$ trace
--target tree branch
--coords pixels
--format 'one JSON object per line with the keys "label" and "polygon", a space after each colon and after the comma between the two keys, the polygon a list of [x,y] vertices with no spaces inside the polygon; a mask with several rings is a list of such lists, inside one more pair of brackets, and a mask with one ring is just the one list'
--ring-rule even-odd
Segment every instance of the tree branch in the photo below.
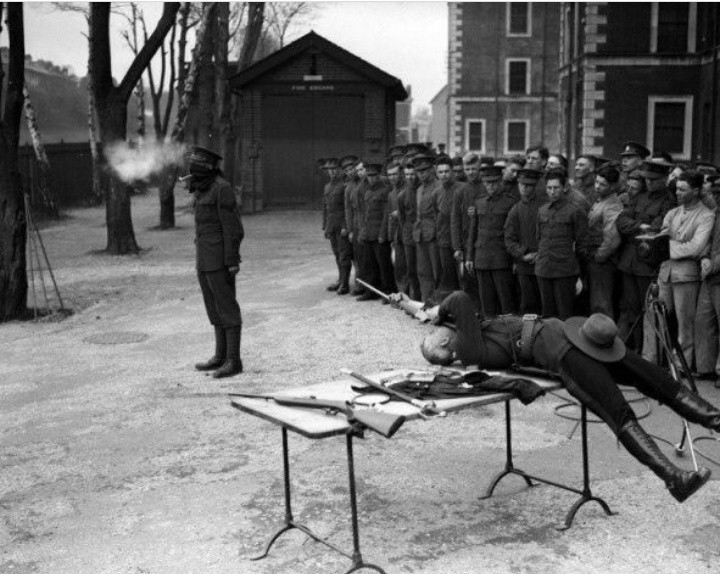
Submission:
{"label": "tree branch", "polygon": [[13,146],[17,147],[19,140],[19,131],[23,105],[24,69],[25,59],[24,40],[23,3],[9,2],[7,6],[7,22],[9,41],[8,77],[4,119],[5,126],[9,130],[10,140]]}
{"label": "tree branch", "polygon": [[[133,89],[149,64],[152,58],[163,42],[165,37],[171,28],[180,6],[179,2],[166,2],[164,5],[163,13],[155,29],[150,37],[133,61],[117,89],[117,94],[121,101],[127,102],[128,101]],[[91,4],[92,11],[98,3]]]}

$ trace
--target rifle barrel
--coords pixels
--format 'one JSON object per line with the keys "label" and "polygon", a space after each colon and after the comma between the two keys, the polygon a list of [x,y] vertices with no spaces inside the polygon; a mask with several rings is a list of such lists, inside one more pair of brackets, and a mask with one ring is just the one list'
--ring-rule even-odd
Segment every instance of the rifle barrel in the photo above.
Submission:
{"label": "rifle barrel", "polygon": [[383,292],[369,284],[361,279],[356,278],[356,282],[363,286],[365,288],[371,291],[380,296],[386,300],[390,299],[389,295]]}

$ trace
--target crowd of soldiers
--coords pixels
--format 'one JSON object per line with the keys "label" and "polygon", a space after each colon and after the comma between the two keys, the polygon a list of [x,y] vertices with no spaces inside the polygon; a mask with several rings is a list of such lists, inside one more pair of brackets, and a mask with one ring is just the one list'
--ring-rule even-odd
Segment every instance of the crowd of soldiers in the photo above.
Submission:
{"label": "crowd of soldiers", "polygon": [[[541,145],[530,147],[525,154],[496,159],[472,153],[452,158],[426,144],[394,146],[384,164],[366,163],[356,156],[318,159],[318,165],[327,175],[323,204],[323,231],[331,243],[340,276],[328,289],[340,295],[353,294],[361,302],[378,297],[358,284],[351,290],[351,273],[384,293],[401,292],[432,306],[457,289],[464,289],[477,303],[478,313],[485,317],[517,313],[561,318],[601,312],[617,321],[622,339],[649,360],[657,361],[657,343],[645,301],[651,284],[676,320],[677,338],[687,360],[701,378],[712,379],[719,385],[718,321],[720,317],[720,218],[715,219],[715,206],[720,204],[720,171],[706,162],[679,164],[667,152],[652,152],[638,142],[626,142],[616,161],[585,154],[576,158],[573,179],[569,177],[567,159]],[[669,235],[669,257],[657,266],[641,254],[639,238],[650,234]]]}

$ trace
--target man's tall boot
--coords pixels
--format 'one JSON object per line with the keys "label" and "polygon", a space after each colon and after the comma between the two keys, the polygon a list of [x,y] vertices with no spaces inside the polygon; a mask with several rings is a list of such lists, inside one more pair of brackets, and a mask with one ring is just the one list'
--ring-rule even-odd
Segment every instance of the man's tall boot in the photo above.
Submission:
{"label": "man's tall boot", "polygon": [[340,295],[344,295],[349,293],[349,289],[350,267],[348,266],[340,269],[340,284],[336,294]]}
{"label": "man's tall boot", "polygon": [[662,452],[653,440],[636,421],[631,421],[622,428],[618,436],[619,440],[631,455],[654,472],[660,478],[664,481],[672,496],[679,502],[683,502],[705,484],[709,479],[711,472],[705,468],[701,468],[697,471],[685,471],[675,466]]}
{"label": "man's tall boot", "polygon": [[195,364],[195,368],[200,371],[214,370],[222,366],[225,361],[226,357],[227,341],[225,329],[221,327],[216,326],[214,327],[215,335],[215,353],[212,358],[205,362]]}
{"label": "man's tall boot", "polygon": [[226,330],[227,336],[227,344],[226,359],[224,363],[218,370],[213,373],[213,378],[220,378],[229,377],[243,372],[243,365],[240,356],[241,327],[233,327]]}
{"label": "man's tall boot", "polygon": [[711,404],[700,396],[682,385],[675,398],[670,401],[666,401],[666,404],[687,421],[699,424],[708,429],[718,432],[720,432],[720,410]]}

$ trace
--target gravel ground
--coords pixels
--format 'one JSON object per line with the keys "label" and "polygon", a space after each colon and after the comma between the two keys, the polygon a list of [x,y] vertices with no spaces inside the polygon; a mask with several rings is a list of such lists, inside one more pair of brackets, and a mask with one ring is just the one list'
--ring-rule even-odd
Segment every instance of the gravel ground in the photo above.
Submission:
{"label": "gravel ground", "polygon": [[[192,364],[212,354],[213,344],[193,271],[192,221],[181,193],[177,230],[156,231],[158,199],[151,194],[133,199],[134,218],[139,244],[146,249],[139,256],[111,257],[97,251],[105,245],[104,209],[73,210],[64,221],[46,226],[43,234],[62,294],[76,313],[64,320],[0,324],[0,573],[317,573],[346,571],[349,562],[296,532],[284,536],[264,562],[249,561],[283,519],[280,432],[270,424],[231,409],[225,392],[269,392],[337,378],[341,366],[369,373],[392,367],[423,367],[417,344],[428,328],[376,302],[359,303],[323,290],[334,277],[329,247],[320,234],[320,213],[297,211],[248,216],[238,291],[245,323],[243,338],[244,375],[218,382],[193,370]],[[556,531],[575,495],[545,486],[527,490],[516,476],[505,480],[492,500],[477,500],[504,459],[502,408],[495,406],[455,414],[442,421],[408,424],[390,442],[374,435],[356,443],[361,535],[365,559],[385,567],[388,573],[715,573],[720,571],[720,485],[714,481],[683,505],[675,503],[658,480],[621,450],[603,425],[590,425],[592,488],[621,514],[607,518],[595,503],[583,507],[569,532]],[[351,548],[343,439],[315,442],[290,435],[296,517],[340,546]],[[573,422],[554,415],[563,398],[551,395],[528,407],[514,408],[517,466],[566,482],[580,485],[579,434],[571,436]],[[674,442],[680,435],[679,421],[657,405],[637,402],[638,412],[653,411],[643,422],[653,432]],[[720,447],[703,440],[702,451],[720,460]],[[707,387],[705,395],[720,404],[720,391]]]}

